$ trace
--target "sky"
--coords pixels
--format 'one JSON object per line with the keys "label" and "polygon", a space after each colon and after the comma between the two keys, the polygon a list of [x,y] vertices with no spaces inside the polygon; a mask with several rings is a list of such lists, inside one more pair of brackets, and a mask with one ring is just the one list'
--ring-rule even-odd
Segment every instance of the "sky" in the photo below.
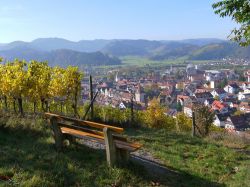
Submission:
{"label": "sky", "polygon": [[27,41],[31,41],[37,38],[55,37],[68,39],[73,41],[99,39],[138,39],[161,40],[177,40],[195,38],[215,38],[226,39],[230,32],[236,25],[230,18],[221,18],[215,14],[211,6],[216,0],[38,0],[0,0],[0,43],[5,43],[18,40]]}

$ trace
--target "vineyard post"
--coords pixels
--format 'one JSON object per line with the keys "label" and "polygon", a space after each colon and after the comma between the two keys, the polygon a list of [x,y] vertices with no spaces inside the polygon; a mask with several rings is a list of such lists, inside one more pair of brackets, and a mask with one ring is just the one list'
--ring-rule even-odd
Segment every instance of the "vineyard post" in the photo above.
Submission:
{"label": "vineyard post", "polygon": [[[93,99],[93,88],[92,81],[92,77],[91,74],[89,78],[90,90],[90,100],[92,101]],[[94,107],[93,102],[91,102],[91,106],[90,104],[91,110],[91,118],[93,121],[94,115]]]}
{"label": "vineyard post", "polygon": [[133,96],[133,92],[131,95],[131,127],[133,125],[134,121],[134,105]]}
{"label": "vineyard post", "polygon": [[194,113],[195,107],[194,106],[195,102],[192,102],[192,137],[194,137],[196,133],[195,130],[196,130],[195,127],[196,126],[195,121],[195,111]]}

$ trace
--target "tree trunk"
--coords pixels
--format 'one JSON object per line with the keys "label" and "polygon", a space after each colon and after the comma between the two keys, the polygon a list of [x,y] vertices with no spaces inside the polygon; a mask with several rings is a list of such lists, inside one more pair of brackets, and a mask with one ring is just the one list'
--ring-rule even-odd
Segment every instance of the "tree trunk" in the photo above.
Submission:
{"label": "tree trunk", "polygon": [[36,104],[37,104],[35,100],[33,103],[33,113],[36,114]]}
{"label": "tree trunk", "polygon": [[77,110],[77,99],[78,93],[77,95],[78,91],[78,89],[76,86],[74,96],[74,115],[77,117],[79,117]]}
{"label": "tree trunk", "polygon": [[60,106],[60,110],[62,114],[63,112],[63,105],[61,101]]}
{"label": "tree trunk", "polygon": [[[42,106],[42,110],[45,112],[49,112],[49,105],[48,101],[44,100],[46,99],[41,99]],[[45,105],[45,106],[44,107],[44,105]]]}
{"label": "tree trunk", "polygon": [[41,107],[44,112],[45,112],[44,103],[44,99],[41,99]]}
{"label": "tree trunk", "polygon": [[134,107],[133,94],[131,97],[131,114],[130,125],[132,128],[134,121]]}
{"label": "tree trunk", "polygon": [[16,98],[14,98],[13,105],[14,112],[17,113],[16,108]]}
{"label": "tree trunk", "polygon": [[5,111],[9,110],[8,109],[7,97],[5,95],[4,97],[4,101],[5,107]]}
{"label": "tree trunk", "polygon": [[22,98],[18,98],[18,104],[19,112],[22,116],[24,114],[23,109],[23,105]]}
{"label": "tree trunk", "polygon": [[45,101],[45,103],[46,109],[45,107],[46,112],[49,112],[50,108],[49,110],[49,102],[47,101]]}

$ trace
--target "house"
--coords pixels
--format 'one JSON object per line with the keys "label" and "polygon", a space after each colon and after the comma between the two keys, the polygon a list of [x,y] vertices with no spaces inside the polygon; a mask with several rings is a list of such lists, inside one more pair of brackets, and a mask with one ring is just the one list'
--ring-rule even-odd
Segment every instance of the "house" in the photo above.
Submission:
{"label": "house", "polygon": [[250,82],[245,82],[241,83],[241,86],[240,86],[243,90],[248,89],[249,91],[250,87]]}
{"label": "house", "polygon": [[220,101],[228,105],[231,105],[233,107],[234,104],[238,104],[238,99],[234,97],[225,97],[227,98],[220,99]]}
{"label": "house", "polygon": [[229,115],[230,114],[216,114],[215,117],[213,124],[218,127],[220,127],[224,128],[225,126],[225,122],[227,118]]}
{"label": "house", "polygon": [[205,106],[209,106],[214,102],[214,98],[209,98],[205,100],[204,103]]}
{"label": "house", "polygon": [[250,107],[249,102],[241,102],[238,107],[239,110],[244,113],[250,113]]}
{"label": "house", "polygon": [[203,87],[205,88],[201,88],[197,87],[195,91],[195,93],[207,92],[211,92],[213,90],[209,88],[207,88]]}
{"label": "house", "polygon": [[215,70],[205,70],[204,76],[205,76],[206,81],[221,80],[225,78],[225,74],[222,72]]}
{"label": "house", "polygon": [[212,103],[211,107],[216,113],[225,114],[229,112],[228,109],[228,105],[224,104],[226,103],[221,103],[221,102],[216,100]]}
{"label": "house", "polygon": [[224,89],[227,93],[236,94],[239,92],[240,87],[235,83],[233,83],[226,85],[224,88]]}
{"label": "house", "polygon": [[191,117],[192,117],[192,106],[190,105],[186,106],[185,105],[183,111],[186,116]]}
{"label": "house", "polygon": [[243,112],[244,113],[250,113],[250,106],[248,105],[242,105],[244,106],[239,106],[239,110]]}
{"label": "house", "polygon": [[165,114],[165,115],[170,116],[176,118],[176,117],[178,113],[176,109],[169,109]]}
{"label": "house", "polygon": [[250,99],[250,93],[239,92],[238,96],[238,100],[243,101],[241,100],[246,100]]}
{"label": "house", "polygon": [[195,93],[194,96],[197,100],[197,102],[202,103],[204,103],[206,99],[210,99],[214,97],[213,96],[210,92],[203,92],[199,93]]}
{"label": "house", "polygon": [[244,76],[246,77],[248,82],[250,82],[250,70],[248,70],[244,72]]}
{"label": "house", "polygon": [[188,78],[188,80],[193,81],[199,80],[203,80],[204,78],[203,74],[192,74],[194,75],[189,75]]}
{"label": "house", "polygon": [[216,89],[214,89],[211,93],[215,99],[217,96],[219,99],[223,99],[227,97],[227,93],[224,89],[218,88]]}
{"label": "house", "polygon": [[230,132],[236,132],[248,130],[250,129],[250,113],[246,113],[248,114],[244,114],[233,116],[229,116],[225,122],[225,129],[229,131]]}
{"label": "house", "polygon": [[192,98],[190,96],[182,95],[177,95],[177,102],[179,102],[182,106],[191,104],[192,102]]}
{"label": "house", "polygon": [[210,88],[214,88],[213,89],[218,87],[220,85],[221,81],[217,80],[212,80],[214,81],[210,81]]}
{"label": "house", "polygon": [[186,85],[183,90],[184,92],[191,96],[192,94],[193,96],[193,92],[194,93],[196,89],[196,85],[192,84],[188,84],[190,85]]}

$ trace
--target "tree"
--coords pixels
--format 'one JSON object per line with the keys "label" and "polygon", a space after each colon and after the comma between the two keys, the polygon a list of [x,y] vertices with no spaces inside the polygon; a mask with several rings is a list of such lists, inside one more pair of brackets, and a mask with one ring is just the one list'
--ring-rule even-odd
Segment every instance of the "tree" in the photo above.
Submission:
{"label": "tree", "polygon": [[48,91],[50,83],[51,77],[51,68],[49,67],[47,62],[40,62],[32,60],[28,65],[27,75],[28,79],[28,96],[30,101],[33,102],[34,108],[34,114],[36,111],[36,106],[39,100],[41,100],[43,110],[46,111],[46,109],[44,109],[44,104],[49,97],[49,91]]}
{"label": "tree", "polygon": [[213,98],[218,101],[220,100],[220,97],[217,95]]}
{"label": "tree", "polygon": [[182,110],[182,106],[179,100],[177,103],[177,104],[176,108],[178,112],[181,112]]}
{"label": "tree", "polygon": [[78,67],[74,67],[70,66],[66,68],[64,75],[66,86],[66,94],[67,98],[70,98],[73,102],[72,106],[74,110],[74,115],[79,117],[79,115],[77,111],[77,107],[78,99],[80,95],[81,91],[81,80],[83,76],[83,75],[80,71],[79,73]]}
{"label": "tree", "polygon": [[63,102],[65,102],[67,98],[67,85],[65,75],[66,70],[57,66],[51,69],[51,80],[50,80],[48,89],[49,97],[60,100],[61,104],[61,110],[62,108]]}
{"label": "tree", "polygon": [[205,136],[209,134],[209,129],[213,123],[215,116],[214,112],[212,112],[210,108],[206,106],[202,105],[196,104],[194,108],[195,116],[195,120],[196,126],[198,131],[197,131],[201,136]]}
{"label": "tree", "polygon": [[155,98],[153,99],[152,99],[145,113],[145,123],[150,127],[154,127],[156,128],[163,127],[166,121],[166,115],[164,113],[164,109],[160,106],[160,102]]}
{"label": "tree", "polygon": [[235,111],[233,115],[236,116],[238,116],[245,113],[241,112],[243,111],[238,110],[236,111]]}
{"label": "tree", "polygon": [[1,89],[3,94],[5,97],[5,103],[8,97],[14,100],[14,110],[15,108],[15,102],[17,99],[18,103],[19,112],[22,116],[24,114],[23,107],[23,97],[26,96],[27,92],[27,72],[25,69],[26,65],[26,61],[20,61],[16,59],[12,62],[8,62],[3,68],[4,73],[2,75],[2,85]]}
{"label": "tree", "polygon": [[178,113],[176,117],[176,122],[178,125],[178,130],[182,132],[184,132],[191,131],[192,125],[192,119],[188,117],[182,112],[180,113]]}
{"label": "tree", "polygon": [[248,0],[222,0],[218,2],[213,4],[212,6],[215,10],[215,13],[220,15],[220,17],[226,17],[228,16],[232,18],[236,23],[240,24],[240,28],[236,28],[232,30],[230,36],[231,40],[238,42],[241,46],[246,46],[250,45],[250,1]]}
{"label": "tree", "polygon": [[222,80],[219,85],[219,88],[224,88],[228,83],[227,79],[226,78]]}

